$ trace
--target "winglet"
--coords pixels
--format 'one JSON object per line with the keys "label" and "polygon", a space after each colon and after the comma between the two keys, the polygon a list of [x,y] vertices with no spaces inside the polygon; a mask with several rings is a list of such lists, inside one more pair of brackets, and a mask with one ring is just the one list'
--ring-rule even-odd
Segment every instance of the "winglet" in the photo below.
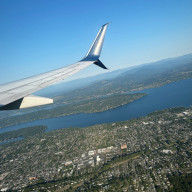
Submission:
{"label": "winglet", "polygon": [[100,29],[92,45],[86,55],[81,61],[96,61],[93,63],[105,69],[107,69],[99,60],[100,55],[104,39],[107,28],[109,23],[107,23],[103,25]]}

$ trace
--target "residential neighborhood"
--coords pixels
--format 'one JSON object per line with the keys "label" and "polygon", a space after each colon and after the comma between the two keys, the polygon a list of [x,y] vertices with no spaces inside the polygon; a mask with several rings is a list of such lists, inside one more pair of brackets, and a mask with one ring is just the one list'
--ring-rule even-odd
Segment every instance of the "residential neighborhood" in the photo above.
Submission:
{"label": "residential neighborhood", "polygon": [[3,145],[0,146],[0,172],[0,187],[1,191],[13,190],[22,191],[88,191],[152,191],[150,192],[169,191],[172,187],[171,178],[177,175],[187,174],[191,174],[192,160],[192,109],[177,108],[154,112],[145,117],[128,121],[94,126],[85,128],[76,128],[62,129],[51,132],[43,133],[37,136],[30,137],[16,142]]}

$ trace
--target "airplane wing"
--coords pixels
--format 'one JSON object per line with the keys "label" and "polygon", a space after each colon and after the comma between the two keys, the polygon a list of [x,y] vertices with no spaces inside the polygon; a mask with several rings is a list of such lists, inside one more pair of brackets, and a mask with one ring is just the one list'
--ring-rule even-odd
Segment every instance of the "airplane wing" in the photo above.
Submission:
{"label": "airplane wing", "polygon": [[48,98],[33,96],[31,94],[46,87],[51,85],[64,79],[70,76],[87,67],[92,64],[95,64],[105,69],[107,69],[99,59],[108,23],[101,27],[93,43],[85,57],[77,63],[58,69],[44,73],[34,76],[6,84],[0,85],[0,110],[8,110],[24,108],[53,103],[53,100]]}

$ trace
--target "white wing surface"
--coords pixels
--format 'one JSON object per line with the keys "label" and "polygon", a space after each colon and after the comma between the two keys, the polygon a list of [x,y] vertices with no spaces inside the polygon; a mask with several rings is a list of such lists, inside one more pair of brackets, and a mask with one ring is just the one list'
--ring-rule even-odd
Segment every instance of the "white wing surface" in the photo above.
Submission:
{"label": "white wing surface", "polygon": [[32,93],[51,85],[64,79],[70,76],[87,67],[92,64],[95,64],[105,69],[108,69],[100,62],[99,58],[108,24],[106,24],[101,27],[91,47],[85,57],[80,61],[74,64],[58,69],[41,74],[20,80],[6,84],[0,85],[0,110],[9,110],[23,108],[53,103],[53,99],[45,98],[41,97],[31,96]]}

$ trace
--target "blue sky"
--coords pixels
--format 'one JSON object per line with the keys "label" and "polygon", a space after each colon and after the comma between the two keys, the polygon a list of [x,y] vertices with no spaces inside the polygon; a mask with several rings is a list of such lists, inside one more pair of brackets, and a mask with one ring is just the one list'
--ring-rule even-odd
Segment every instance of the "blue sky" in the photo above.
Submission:
{"label": "blue sky", "polygon": [[[4,83],[34,75],[74,63],[84,57],[96,35],[100,27],[107,22],[110,22],[102,51],[101,60],[110,70],[114,70],[176,56],[192,53],[192,0],[92,0],[0,0],[0,64],[1,70],[0,79],[0,83]],[[92,66],[75,76],[75,78],[104,72],[103,70],[95,66]]]}

